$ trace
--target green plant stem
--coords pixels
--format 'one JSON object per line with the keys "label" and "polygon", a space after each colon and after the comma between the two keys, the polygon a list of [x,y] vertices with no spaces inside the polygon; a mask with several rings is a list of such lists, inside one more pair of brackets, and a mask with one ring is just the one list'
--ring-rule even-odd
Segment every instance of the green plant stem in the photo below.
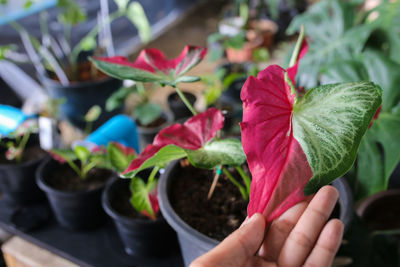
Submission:
{"label": "green plant stem", "polygon": [[248,194],[247,193],[245,188],[231,175],[227,169],[223,167],[222,170],[223,172],[228,178],[239,190],[242,195],[243,199],[247,201],[249,198]]}
{"label": "green plant stem", "polygon": [[177,93],[186,106],[191,112],[194,116],[198,114],[197,113],[193,106],[190,103],[184,95],[182,91],[176,86],[174,87]]}
{"label": "green plant stem", "polygon": [[241,166],[236,166],[235,168],[238,172],[242,178],[245,184],[247,193],[249,196],[250,194],[251,180],[244,172]]}
{"label": "green plant stem", "polygon": [[82,163],[81,173],[81,177],[82,179],[86,179],[87,175],[88,172],[95,167],[96,167],[97,163],[98,162],[89,162],[88,164],[84,164]]}
{"label": "green plant stem", "polygon": [[75,171],[80,178],[84,179],[86,177],[82,177],[82,173],[80,168],[73,162],[71,161],[67,161],[68,165]]}
{"label": "green plant stem", "polygon": [[[99,25],[97,24],[77,45],[76,44],[72,50],[70,60],[71,65],[74,69],[76,66],[78,58],[79,55],[82,50],[81,46],[84,39],[88,37],[94,38],[99,32]],[[105,22],[104,23],[108,24],[113,22],[114,20],[119,18],[123,16],[124,12],[120,10],[117,10],[117,11],[109,15]]]}
{"label": "green plant stem", "polygon": [[291,67],[295,65],[296,63],[300,52],[301,46],[305,36],[305,30],[303,24],[300,29],[300,31],[299,36],[297,41],[293,52],[290,60],[289,67]]}
{"label": "green plant stem", "polygon": [[18,146],[18,150],[22,151],[21,152],[16,158],[17,163],[22,161],[23,152],[29,139],[30,135],[30,133],[25,133],[27,134],[23,135],[22,139]]}
{"label": "green plant stem", "polygon": [[160,168],[161,167],[155,166],[152,170],[149,177],[148,176],[148,181],[147,183],[149,184],[153,182],[155,178],[155,177],[158,172]]}

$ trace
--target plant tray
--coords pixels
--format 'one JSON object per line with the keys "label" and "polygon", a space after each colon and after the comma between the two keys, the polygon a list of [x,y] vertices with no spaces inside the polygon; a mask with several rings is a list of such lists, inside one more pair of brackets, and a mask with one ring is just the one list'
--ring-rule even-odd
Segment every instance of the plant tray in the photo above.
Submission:
{"label": "plant tray", "polygon": [[22,207],[9,205],[0,199],[0,227],[9,232],[50,251],[75,263],[81,266],[149,266],[179,266],[183,266],[182,258],[177,240],[171,240],[171,253],[163,258],[141,258],[130,256],[124,252],[123,245],[120,239],[111,219],[108,219],[103,226],[91,230],[77,231],[66,229],[59,226],[52,214],[48,203],[39,204]]}

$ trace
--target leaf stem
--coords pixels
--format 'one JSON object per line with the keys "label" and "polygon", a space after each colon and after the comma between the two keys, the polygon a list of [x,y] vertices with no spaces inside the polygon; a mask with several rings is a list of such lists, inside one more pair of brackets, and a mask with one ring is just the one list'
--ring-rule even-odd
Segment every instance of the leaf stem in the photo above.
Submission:
{"label": "leaf stem", "polygon": [[148,180],[147,184],[149,184],[153,182],[155,178],[155,177],[158,172],[160,168],[159,166],[155,166],[152,170],[148,178]]}
{"label": "leaf stem", "polygon": [[250,195],[251,181],[251,179],[246,175],[241,166],[236,166],[235,168],[238,172],[242,178],[245,184],[246,188],[247,194]]}
{"label": "leaf stem", "polygon": [[198,114],[197,113],[194,108],[190,103],[181,90],[176,86],[174,86],[175,89],[177,93],[186,106],[192,113],[194,116]]}
{"label": "leaf stem", "polygon": [[18,149],[22,152],[16,157],[16,161],[18,162],[21,162],[22,158],[23,152],[28,141],[30,136],[30,133],[29,132],[24,135],[23,136],[21,141],[18,146]]}
{"label": "leaf stem", "polygon": [[224,173],[233,184],[238,187],[239,190],[242,195],[243,199],[248,200],[249,197],[248,196],[245,188],[232,176],[226,168],[222,168],[223,173]]}
{"label": "leaf stem", "polygon": [[221,166],[218,166],[216,170],[216,172],[211,186],[208,194],[207,199],[210,200],[215,189],[217,183],[221,174]]}
{"label": "leaf stem", "polygon": [[295,65],[296,63],[300,52],[301,46],[305,36],[305,32],[304,25],[301,25],[299,36],[297,41],[293,52],[289,63],[289,67],[291,67]]}

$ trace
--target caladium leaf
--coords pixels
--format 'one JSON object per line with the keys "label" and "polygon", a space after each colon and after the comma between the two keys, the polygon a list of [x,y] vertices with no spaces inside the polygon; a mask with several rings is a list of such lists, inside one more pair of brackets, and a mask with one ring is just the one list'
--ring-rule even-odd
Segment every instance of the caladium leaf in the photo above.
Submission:
{"label": "caladium leaf", "polygon": [[211,108],[206,111],[195,116],[190,119],[183,124],[175,124],[164,129],[156,136],[152,145],[148,145],[138,158],[133,161],[124,173],[124,177],[129,178],[133,177],[138,171],[154,166],[164,166],[168,163],[179,158],[188,157],[192,164],[195,166],[206,168],[213,168],[218,165],[224,164],[235,165],[241,165],[246,159],[239,141],[230,139],[210,141],[215,137],[218,130],[222,129],[224,118],[220,110]]}
{"label": "caladium leaf", "polygon": [[154,189],[153,192],[149,192],[148,187],[144,181],[139,177],[132,177],[130,185],[130,189],[132,193],[131,199],[131,203],[136,210],[140,212],[154,220],[156,219],[156,215],[159,210],[157,195],[157,193]]}
{"label": "caladium leaf", "polygon": [[321,186],[327,184],[347,171],[353,164],[360,141],[381,102],[381,89],[370,82],[365,82],[327,85],[311,89],[299,102],[295,103],[295,95],[291,95],[291,88],[285,80],[285,70],[274,64],[258,74],[257,78],[251,77],[247,80],[242,90],[241,97],[243,101],[243,123],[241,123],[243,148],[247,156],[249,167],[253,177],[248,212],[249,216],[257,212],[263,213],[269,223],[293,205],[305,199],[305,193],[311,193]]}
{"label": "caladium leaf", "polygon": [[243,151],[242,145],[240,141],[236,139],[225,139],[221,140],[216,140],[207,144],[201,148],[196,150],[192,150],[186,149],[187,156],[192,165],[199,168],[212,169],[219,165],[227,165],[240,166],[246,161],[246,157]]}
{"label": "caladium leaf", "polygon": [[107,150],[107,154],[108,158],[112,165],[117,171],[121,172],[125,170],[133,159],[137,156],[136,153],[133,148],[123,146],[122,144],[115,142],[110,142],[108,145]]}
{"label": "caladium leaf", "polygon": [[140,124],[144,126],[148,125],[154,121],[161,116],[162,110],[159,104],[147,102],[136,107],[133,114],[135,118],[139,119]]}
{"label": "caladium leaf", "polygon": [[78,158],[74,151],[70,149],[53,149],[49,151],[49,153],[52,157],[54,159],[61,163],[70,162],[77,160]]}
{"label": "caladium leaf", "polygon": [[162,52],[156,49],[146,49],[142,51],[135,62],[129,62],[126,58],[120,57],[101,58],[99,57],[91,59],[98,68],[109,75],[121,79],[128,79],[143,82],[156,82],[162,85],[170,85],[175,86],[177,82],[192,82],[197,80],[196,78],[182,76],[188,71],[200,62],[204,57],[207,51],[205,48],[194,46],[186,46],[178,57],[170,60],[168,60]]}

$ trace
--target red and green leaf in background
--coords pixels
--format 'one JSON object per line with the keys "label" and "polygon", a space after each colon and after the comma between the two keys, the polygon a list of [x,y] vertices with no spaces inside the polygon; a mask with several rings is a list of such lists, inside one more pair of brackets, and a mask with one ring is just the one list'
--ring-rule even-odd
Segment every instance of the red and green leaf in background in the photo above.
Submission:
{"label": "red and green leaf in background", "polygon": [[[309,90],[302,99],[297,101],[292,86],[285,77],[289,77],[294,86],[294,78],[297,72],[293,69],[285,70],[274,64],[258,74],[257,78],[249,77],[243,87],[241,96],[243,103],[242,142],[252,176],[252,182],[248,215],[250,216],[257,212],[263,213],[269,223],[292,206],[305,199],[306,195],[313,193],[322,186],[329,183],[349,170],[353,163],[362,137],[366,131],[370,122],[381,103],[382,90],[371,82],[364,82],[324,85]],[[305,51],[307,46],[303,43],[301,51]]]}
{"label": "red and green leaf in background", "polygon": [[205,56],[208,49],[200,47],[187,45],[178,57],[173,59],[167,59],[161,51],[153,48],[143,50],[139,55],[135,62],[130,62],[127,58],[118,56],[106,58],[96,57],[91,59],[94,64],[101,70],[111,76],[120,79],[127,79],[142,82],[155,82],[164,85],[169,85],[174,86],[179,82],[191,82],[198,81],[199,77],[189,76],[182,76],[188,71],[199,63]]}
{"label": "red and green leaf in background", "polygon": [[217,166],[226,164],[231,165],[238,166],[245,162],[245,156],[240,141],[235,139],[214,140],[218,130],[223,128],[224,118],[220,110],[214,108],[210,108],[204,112],[192,117],[183,124],[174,124],[162,130],[155,138],[153,144],[147,146],[137,159],[135,159],[125,171],[124,176],[128,178],[134,177],[136,173],[143,169],[155,166],[163,167],[170,162],[177,159],[188,157],[189,161],[196,167],[206,168],[211,169]]}

